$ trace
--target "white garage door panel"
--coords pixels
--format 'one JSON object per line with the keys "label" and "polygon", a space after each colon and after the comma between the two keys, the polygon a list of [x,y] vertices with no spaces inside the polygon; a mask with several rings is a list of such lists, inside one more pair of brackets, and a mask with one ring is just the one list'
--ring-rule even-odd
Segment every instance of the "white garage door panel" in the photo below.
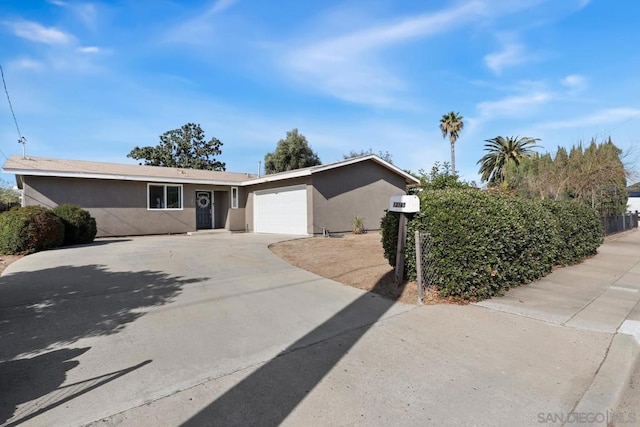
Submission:
{"label": "white garage door panel", "polygon": [[307,235],[307,192],[305,184],[300,186],[284,187],[267,190],[262,190],[254,192],[254,231],[264,233],[292,234],[297,235]]}

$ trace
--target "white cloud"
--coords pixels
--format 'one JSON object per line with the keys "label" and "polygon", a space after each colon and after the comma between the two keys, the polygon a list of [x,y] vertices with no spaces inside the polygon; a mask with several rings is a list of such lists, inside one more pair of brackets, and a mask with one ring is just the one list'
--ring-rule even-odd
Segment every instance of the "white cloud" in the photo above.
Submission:
{"label": "white cloud", "polygon": [[634,108],[613,108],[611,109],[605,109],[585,116],[564,120],[547,122],[536,125],[537,128],[553,130],[564,129],[577,129],[587,127],[592,127],[595,125],[600,125],[615,124],[619,122],[623,122],[635,118],[640,117],[640,109]]}
{"label": "white cloud", "polygon": [[208,14],[216,14],[224,11],[228,9],[240,0],[217,0],[210,8],[207,13]]}
{"label": "white cloud", "polygon": [[503,46],[501,51],[492,53],[485,56],[484,59],[485,63],[494,73],[499,74],[506,68],[524,64],[538,59],[534,55],[527,53],[523,45],[518,43],[505,43]]}
{"label": "white cloud", "polygon": [[482,102],[477,105],[477,109],[482,119],[486,120],[504,117],[509,117],[526,115],[534,109],[548,102],[553,99],[553,94],[545,91],[535,91],[530,93],[514,96],[507,97],[496,101],[488,101]]}
{"label": "white cloud", "polygon": [[77,50],[78,52],[83,53],[90,54],[99,53],[102,51],[99,47],[95,46],[81,46],[83,47],[78,47]]}
{"label": "white cloud", "polygon": [[54,27],[46,27],[38,23],[30,21],[20,21],[16,22],[4,23],[10,27],[15,35],[28,40],[48,44],[68,44],[75,40],[73,36],[62,31]]}
{"label": "white cloud", "polygon": [[297,82],[346,101],[381,106],[397,106],[396,93],[405,88],[404,82],[385,66],[384,61],[378,57],[380,51],[399,44],[449,31],[457,27],[462,26],[482,15],[485,11],[484,4],[478,1],[470,1],[459,6],[432,13],[419,15],[394,22],[380,25],[322,40],[299,45],[285,53],[278,61],[284,68],[286,73]]}
{"label": "white cloud", "polygon": [[441,33],[463,25],[472,19],[479,16],[484,10],[484,4],[478,1],[472,1],[460,6],[436,13],[426,14],[402,20],[392,24],[378,26],[324,41],[310,46],[314,50],[323,52],[332,56],[349,53],[356,54],[371,50],[375,50],[412,39]]}
{"label": "white cloud", "polygon": [[35,70],[39,70],[44,67],[43,63],[30,58],[20,58],[11,62],[12,66],[18,69]]}
{"label": "white cloud", "polygon": [[63,7],[68,9],[87,27],[91,29],[95,29],[98,16],[98,12],[95,4],[87,2],[81,2],[71,3],[59,0],[47,0],[49,3],[59,7]]}
{"label": "white cloud", "polygon": [[165,36],[165,40],[172,42],[195,44],[209,43],[215,32],[216,17],[236,4],[240,0],[217,0],[208,8],[203,12],[199,13],[194,17],[177,24],[168,31]]}
{"label": "white cloud", "polygon": [[561,84],[566,87],[572,92],[575,93],[583,91],[587,87],[588,83],[587,79],[581,75],[573,74],[567,76],[561,80]]}
{"label": "white cloud", "polygon": [[87,27],[91,28],[95,28],[98,16],[98,13],[95,5],[91,3],[82,3],[73,6],[73,11],[76,15]]}

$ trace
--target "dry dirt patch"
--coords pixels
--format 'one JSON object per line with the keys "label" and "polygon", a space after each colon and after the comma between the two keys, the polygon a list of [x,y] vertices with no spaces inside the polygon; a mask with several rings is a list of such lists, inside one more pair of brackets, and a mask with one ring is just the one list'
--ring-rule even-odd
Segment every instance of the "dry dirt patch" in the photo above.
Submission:
{"label": "dry dirt patch", "polygon": [[0,275],[2,275],[7,266],[23,257],[25,255],[0,255]]}
{"label": "dry dirt patch", "polygon": [[393,269],[384,257],[380,234],[376,232],[370,232],[366,234],[356,235],[348,234],[341,237],[315,237],[293,240],[273,244],[269,247],[274,253],[295,266],[347,285],[382,295],[391,299],[411,304],[417,304],[417,287],[415,282],[411,282],[399,287],[395,285]]}

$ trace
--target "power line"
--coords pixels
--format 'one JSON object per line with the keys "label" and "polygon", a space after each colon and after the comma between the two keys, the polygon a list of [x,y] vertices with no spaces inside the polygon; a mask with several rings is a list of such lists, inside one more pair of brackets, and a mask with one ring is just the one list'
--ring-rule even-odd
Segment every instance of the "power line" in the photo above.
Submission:
{"label": "power line", "polygon": [[634,115],[625,120],[616,126],[608,130],[607,133],[609,133],[621,127],[627,123],[639,117],[640,117],[640,113],[638,113]]}
{"label": "power line", "polygon": [[618,124],[604,131],[600,132],[596,135],[596,139],[600,134],[602,138],[605,138],[609,133],[609,137],[613,131],[625,125],[629,122],[639,117],[640,117],[640,113],[637,113],[629,117]]}
{"label": "power line", "polygon": [[[24,149],[26,142],[26,138],[21,134],[20,130],[10,98],[5,79],[3,70],[0,64],[0,73],[2,80],[5,92],[10,109],[19,137],[18,142],[23,145],[23,157],[25,157]],[[7,156],[0,150],[0,154],[2,154],[7,160]]]}
{"label": "power line", "polygon": [[1,75],[5,93],[7,98],[8,102],[14,121],[20,140],[23,138],[19,128],[18,124],[12,105],[6,84],[3,70],[1,64],[0,67],[0,75]]}

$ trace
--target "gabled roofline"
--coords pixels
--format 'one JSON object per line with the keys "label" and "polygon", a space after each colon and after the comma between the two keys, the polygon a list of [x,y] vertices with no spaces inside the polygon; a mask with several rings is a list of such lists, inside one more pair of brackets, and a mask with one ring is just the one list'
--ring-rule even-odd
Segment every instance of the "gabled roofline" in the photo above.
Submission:
{"label": "gabled roofline", "polygon": [[310,176],[315,173],[322,172],[365,161],[371,160],[405,178],[406,184],[419,183],[418,179],[388,162],[375,155],[366,155],[328,164],[294,170],[240,181],[213,179],[165,177],[157,176],[79,172],[70,172],[3,167],[4,173],[12,173],[18,176],[41,176],[96,179],[175,183],[188,184],[201,184],[231,186],[237,186],[241,187],[263,183],[272,182],[301,177]]}
{"label": "gabled roofline", "polygon": [[23,169],[3,168],[3,172],[8,173],[12,173],[18,176],[39,176],[52,177],[75,178],[118,180],[150,182],[176,183],[185,184],[227,185],[238,186],[242,185],[242,181],[230,181],[203,179],[183,178],[176,178],[153,176],[126,175],[93,173],[73,172],[43,171],[38,171],[30,169]]}
{"label": "gabled roofline", "polygon": [[255,178],[242,183],[243,186],[253,185],[262,183],[271,182],[301,177],[309,176],[313,173],[311,168],[305,168],[303,169],[298,169],[287,172],[277,173],[273,174],[265,175],[259,178]]}
{"label": "gabled roofline", "polygon": [[341,161],[325,165],[321,165],[302,169],[293,170],[288,172],[284,172],[244,181],[242,185],[253,185],[268,182],[272,182],[287,179],[309,176],[315,173],[321,172],[361,162],[371,160],[405,178],[407,184],[413,183],[417,184],[421,183],[418,179],[388,162],[375,155],[365,155],[367,156],[356,157]]}

